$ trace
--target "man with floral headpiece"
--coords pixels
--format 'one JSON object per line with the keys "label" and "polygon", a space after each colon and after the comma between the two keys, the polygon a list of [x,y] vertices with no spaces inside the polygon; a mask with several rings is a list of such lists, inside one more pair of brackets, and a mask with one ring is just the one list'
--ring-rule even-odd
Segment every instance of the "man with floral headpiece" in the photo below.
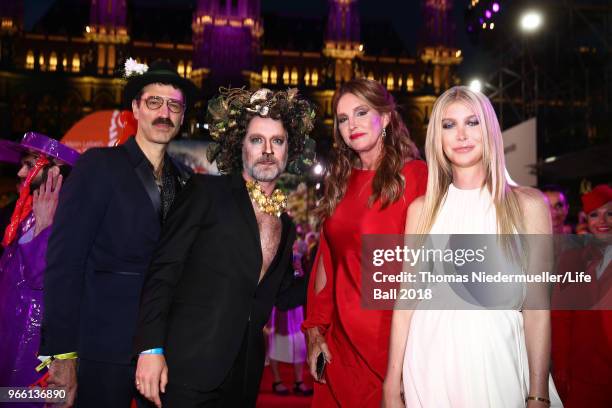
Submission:
{"label": "man with floral headpiece", "polygon": [[[49,241],[45,279],[45,309],[42,328],[41,354],[54,357],[49,362],[49,382],[52,386],[68,388],[71,398],[76,388],[76,405],[83,408],[108,407],[118,408],[129,407],[133,398],[139,396],[134,383],[135,364],[132,358],[132,344],[143,280],[163,224],[173,200],[189,177],[188,172],[166,154],[168,144],[179,132],[188,104],[193,104],[197,96],[197,89],[193,83],[179,75],[171,64],[165,61],[154,61],[150,67],[128,60],[126,67],[127,83],[124,90],[124,102],[130,105],[137,124],[136,134],[119,147],[90,149],[81,156],[61,194],[53,232]],[[75,361],[61,358],[78,352],[78,375]]]}
{"label": "man with floral headpiece", "polygon": [[[177,199],[168,219],[145,281],[134,350],[139,353],[136,380],[139,391],[159,406],[163,402],[163,407],[248,407],[255,404],[265,359],[263,329],[280,292],[290,287],[293,280],[291,261],[295,228],[285,211],[286,195],[274,186],[286,167],[295,171],[309,164],[308,154],[314,151],[309,135],[316,115],[310,103],[298,98],[296,89],[284,91],[229,89],[210,102],[208,108],[209,131],[216,143],[209,148],[209,158],[216,159],[218,168],[227,175],[217,176],[195,175]],[[159,349],[161,354],[142,354],[142,350]]]}
{"label": "man with floral headpiece", "polygon": [[19,196],[10,223],[4,233],[2,244],[5,250],[0,260],[0,386],[26,387],[34,383],[40,375],[34,369],[40,362],[36,359],[40,338],[40,324],[42,319],[43,275],[45,264],[45,253],[63,179],[78,157],[77,152],[55,140],[36,132],[29,132],[24,135],[21,144],[0,140],[0,161],[21,164],[17,175],[19,179]]}

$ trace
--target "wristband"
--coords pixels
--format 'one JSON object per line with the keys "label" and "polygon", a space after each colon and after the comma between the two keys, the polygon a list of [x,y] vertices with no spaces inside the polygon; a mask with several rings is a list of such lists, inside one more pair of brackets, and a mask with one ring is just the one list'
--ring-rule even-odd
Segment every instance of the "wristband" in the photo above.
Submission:
{"label": "wristband", "polygon": [[164,354],[164,349],[162,348],[155,348],[147,350],[141,352],[140,355],[147,354],[157,354],[159,355]]}
{"label": "wristband", "polygon": [[47,358],[42,362],[34,369],[38,372],[39,372],[50,364],[55,360],[61,360],[74,359],[78,357],[77,352],[68,352],[70,353],[66,353],[54,355]]}

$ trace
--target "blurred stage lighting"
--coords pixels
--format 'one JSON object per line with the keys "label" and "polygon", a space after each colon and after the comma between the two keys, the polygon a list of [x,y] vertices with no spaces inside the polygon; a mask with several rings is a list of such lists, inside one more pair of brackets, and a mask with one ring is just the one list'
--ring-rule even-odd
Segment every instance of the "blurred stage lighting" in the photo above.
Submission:
{"label": "blurred stage lighting", "polygon": [[470,91],[471,90],[475,92],[481,92],[482,90],[482,84],[480,80],[478,79],[473,79],[469,84]]}
{"label": "blurred stage lighting", "polygon": [[520,23],[521,28],[523,31],[530,32],[536,31],[542,24],[542,16],[540,12],[534,11],[527,11],[521,16]]}
{"label": "blurred stage lighting", "polygon": [[323,172],[323,166],[319,163],[318,163],[314,166],[313,170],[314,174],[319,175],[321,175]]}

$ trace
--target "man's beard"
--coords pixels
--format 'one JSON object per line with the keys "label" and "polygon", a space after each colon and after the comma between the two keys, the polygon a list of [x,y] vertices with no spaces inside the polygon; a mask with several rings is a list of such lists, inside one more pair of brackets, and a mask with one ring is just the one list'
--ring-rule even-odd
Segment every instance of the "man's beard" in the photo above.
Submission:
{"label": "man's beard", "polygon": [[[46,168],[41,169],[37,175],[31,182],[30,185],[30,192],[34,192],[36,190],[44,183],[46,183],[46,180],[48,176],[48,172],[49,168],[45,167]],[[25,179],[22,180],[24,181],[20,183],[20,187],[22,186],[25,181]]]}
{"label": "man's beard", "polygon": [[[261,182],[271,182],[276,180],[281,175],[285,168],[288,160],[286,158],[282,164],[273,156],[271,155],[259,157],[251,166],[247,161],[246,154],[243,150],[243,166],[247,173],[255,180]],[[263,165],[267,164],[267,166]]]}

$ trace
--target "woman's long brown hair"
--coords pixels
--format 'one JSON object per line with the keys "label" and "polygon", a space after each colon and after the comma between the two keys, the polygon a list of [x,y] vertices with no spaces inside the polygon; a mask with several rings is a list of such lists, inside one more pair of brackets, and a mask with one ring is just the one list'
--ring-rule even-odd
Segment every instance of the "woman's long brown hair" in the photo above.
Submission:
{"label": "woman's long brown hair", "polygon": [[382,209],[400,199],[404,191],[405,181],[401,172],[402,168],[406,162],[419,157],[418,150],[410,137],[407,129],[401,117],[397,111],[393,96],[379,82],[363,78],[352,80],[342,85],[334,94],[332,105],[334,115],[333,138],[334,145],[325,182],[325,191],[317,212],[322,220],[332,215],[339,202],[345,195],[349,178],[353,167],[361,165],[358,155],[346,145],[339,131],[336,113],[339,100],[343,95],[350,93],[361,99],[380,114],[388,114],[389,118],[381,154],[378,160],[376,172],[372,185],[372,194],[369,200],[369,206],[380,199]]}

